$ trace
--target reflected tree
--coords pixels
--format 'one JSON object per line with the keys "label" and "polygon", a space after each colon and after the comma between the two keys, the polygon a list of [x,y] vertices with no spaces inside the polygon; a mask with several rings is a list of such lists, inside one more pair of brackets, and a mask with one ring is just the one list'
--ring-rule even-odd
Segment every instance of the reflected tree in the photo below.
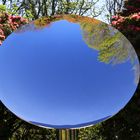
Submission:
{"label": "reflected tree", "polygon": [[136,54],[132,46],[128,40],[124,37],[122,33],[117,30],[109,25],[98,20],[86,17],[84,17],[76,15],[57,15],[48,17],[43,17],[41,18],[36,20],[31,24],[24,26],[15,32],[21,32],[29,30],[29,31],[33,30],[37,30],[42,29],[46,27],[51,26],[52,23],[59,20],[66,20],[73,23],[79,23],[79,25],[80,25],[83,37],[83,39],[90,48],[98,51],[98,60],[107,64],[117,64],[122,63],[128,60],[129,60],[133,63],[134,62],[136,58]]}
{"label": "reflected tree", "polygon": [[[102,62],[104,62],[108,64],[110,63],[115,64],[122,63],[130,59],[131,63],[132,61],[133,63],[136,58],[136,54],[132,46],[128,40],[124,37],[122,33],[117,30],[109,25],[106,24],[102,22],[99,24],[90,24],[86,26],[81,26],[81,27],[83,31],[83,37],[85,41],[88,45],[89,47],[98,51],[98,60]],[[90,27],[87,27],[88,26]]]}
{"label": "reflected tree", "polygon": [[139,66],[139,62],[138,62],[136,53],[132,45],[131,44],[123,34],[114,28],[109,25],[102,22],[98,24],[91,24],[81,25],[81,26],[83,33],[83,37],[86,43],[89,47],[98,51],[98,60],[107,64],[111,64],[116,65],[114,64],[119,64],[123,63],[127,61],[130,61],[133,67],[132,70],[134,70],[135,80],[135,84],[138,84],[140,70]]}
{"label": "reflected tree", "polygon": [[[97,51],[98,51],[98,60],[107,64],[111,64],[116,65],[114,64],[119,64],[123,63],[127,61],[130,61],[133,66],[133,69],[135,73],[135,79],[138,79],[139,75],[139,63],[135,60],[137,60],[137,56],[131,44],[123,34],[111,26],[98,20],[92,18],[80,16],[78,15],[67,15],[63,14],[65,15],[58,15],[46,17],[43,17],[34,21],[33,23],[22,27],[18,30],[16,32],[18,33],[29,30],[30,31],[34,31],[42,29],[46,27],[51,26],[52,23],[59,20],[66,20],[73,23],[78,23],[80,26],[82,33],[83,39],[88,46],[88,47]],[[135,80],[137,84],[138,81],[139,80]]]}

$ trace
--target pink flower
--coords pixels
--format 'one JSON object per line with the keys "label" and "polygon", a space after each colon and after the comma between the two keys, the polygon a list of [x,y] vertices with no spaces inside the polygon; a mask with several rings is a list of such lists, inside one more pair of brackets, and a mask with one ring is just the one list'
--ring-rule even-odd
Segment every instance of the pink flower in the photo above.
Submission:
{"label": "pink flower", "polygon": [[124,22],[124,17],[121,17],[121,18],[117,20],[117,21],[121,23]]}
{"label": "pink flower", "polygon": [[14,17],[15,16],[10,16],[10,19],[13,19]]}
{"label": "pink flower", "polygon": [[13,22],[20,20],[22,18],[19,16],[11,16],[10,18],[12,21]]}
{"label": "pink flower", "polygon": [[12,22],[12,19],[10,15],[8,18],[8,22]]}
{"label": "pink flower", "polygon": [[13,30],[18,29],[12,24],[10,24],[10,25],[12,29]]}
{"label": "pink flower", "polygon": [[21,19],[21,17],[19,16],[12,16],[12,19]]}
{"label": "pink flower", "polygon": [[4,35],[4,33],[2,29],[0,29],[0,35]]}
{"label": "pink flower", "polygon": [[136,14],[133,14],[131,17],[131,19],[139,20],[140,19],[140,15]]}
{"label": "pink flower", "polygon": [[4,25],[0,24],[0,28],[4,27],[2,26]]}
{"label": "pink flower", "polygon": [[112,19],[116,19],[116,20],[120,17],[117,15],[113,16],[112,15]]}
{"label": "pink flower", "polygon": [[19,24],[17,22],[13,22],[13,25],[17,26],[15,25]]}
{"label": "pink flower", "polygon": [[128,25],[128,29],[131,30],[135,30],[135,26],[133,25]]}
{"label": "pink flower", "polygon": [[112,25],[116,25],[117,23],[117,21],[112,21]]}
{"label": "pink flower", "polygon": [[136,32],[137,31],[140,31],[140,27],[135,27]]}
{"label": "pink flower", "polygon": [[128,25],[128,30],[139,31],[140,31],[140,27],[133,25]]}
{"label": "pink flower", "polygon": [[29,21],[26,19],[21,17],[21,20],[19,20],[23,23],[27,23]]}
{"label": "pink flower", "polygon": [[4,35],[0,35],[0,39],[4,40],[5,38],[5,36]]}

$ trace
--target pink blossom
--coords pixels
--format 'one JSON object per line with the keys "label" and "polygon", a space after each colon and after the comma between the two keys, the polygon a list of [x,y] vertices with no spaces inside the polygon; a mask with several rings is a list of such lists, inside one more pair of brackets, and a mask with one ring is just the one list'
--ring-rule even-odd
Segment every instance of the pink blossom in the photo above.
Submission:
{"label": "pink blossom", "polygon": [[11,24],[12,31],[13,30],[17,29],[16,28],[15,26]]}
{"label": "pink blossom", "polygon": [[4,33],[2,29],[0,29],[0,35],[4,35]]}
{"label": "pink blossom", "polygon": [[27,23],[29,21],[26,19],[21,17],[20,21],[23,23]]}
{"label": "pink blossom", "polygon": [[3,40],[4,40],[6,36],[5,37],[5,32],[6,34],[8,29],[10,32],[16,29],[21,25],[29,22],[28,21],[28,20],[23,18],[19,16],[15,16],[7,14],[8,13],[4,13],[0,15],[0,45],[1,45]]}
{"label": "pink blossom", "polygon": [[117,20],[119,21],[117,22],[121,22],[119,23],[124,22],[124,18],[121,18]]}
{"label": "pink blossom", "polygon": [[4,35],[0,35],[0,39],[3,39],[1,40],[5,39],[5,36]]}
{"label": "pink blossom", "polygon": [[13,25],[17,25],[18,23],[17,22],[13,22]]}
{"label": "pink blossom", "polygon": [[140,19],[140,15],[136,14],[133,14],[131,17],[131,19],[139,20]]}
{"label": "pink blossom", "polygon": [[116,20],[120,17],[117,15],[113,16],[112,15],[112,19],[116,19]]}
{"label": "pink blossom", "polygon": [[140,31],[140,27],[135,27],[136,32],[137,31]]}
{"label": "pink blossom", "polygon": [[112,25],[116,25],[117,23],[117,21],[112,21]]}
{"label": "pink blossom", "polygon": [[0,28],[4,27],[2,26],[4,25],[0,24]]}
{"label": "pink blossom", "polygon": [[128,25],[128,29],[131,30],[135,30],[135,26],[133,25]]}
{"label": "pink blossom", "polygon": [[140,27],[133,25],[128,25],[128,29],[131,30],[136,31],[140,31]]}
{"label": "pink blossom", "polygon": [[12,19],[10,15],[8,18],[9,23],[10,22],[12,22]]}

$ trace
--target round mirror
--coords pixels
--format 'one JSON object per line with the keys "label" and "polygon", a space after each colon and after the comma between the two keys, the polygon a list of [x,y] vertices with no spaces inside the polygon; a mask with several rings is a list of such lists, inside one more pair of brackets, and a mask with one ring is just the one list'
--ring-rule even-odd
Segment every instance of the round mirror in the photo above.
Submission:
{"label": "round mirror", "polygon": [[139,76],[139,61],[134,49],[130,43],[123,34],[109,25],[98,20],[86,17],[71,15],[57,15],[50,17],[43,17],[23,26],[13,33],[5,40],[0,48],[0,99],[8,109],[20,118],[30,123],[40,126],[50,128],[77,128],[92,125],[105,120],[111,117],[117,113],[126,105],[133,95],[137,87]]}

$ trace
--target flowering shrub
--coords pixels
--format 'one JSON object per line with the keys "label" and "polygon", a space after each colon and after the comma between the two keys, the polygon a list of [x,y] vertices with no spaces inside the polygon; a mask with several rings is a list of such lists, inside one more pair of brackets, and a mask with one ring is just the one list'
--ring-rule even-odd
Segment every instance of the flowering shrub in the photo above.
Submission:
{"label": "flowering shrub", "polygon": [[140,21],[140,12],[138,13],[136,13],[131,15],[127,17],[123,17],[118,15],[112,17],[112,25],[118,29],[124,32],[127,31],[132,31],[139,32],[140,30],[140,23],[139,25]]}
{"label": "flowering shrub", "polygon": [[113,16],[112,19],[112,24],[111,22],[112,26],[113,26],[122,32],[130,41],[133,45],[135,49],[139,51],[138,54],[139,56],[140,54],[140,49],[138,49],[138,47],[140,43],[140,0],[127,0],[124,6],[124,11],[123,9],[122,13],[118,13],[118,15]]}
{"label": "flowering shrub", "polygon": [[15,30],[21,25],[28,23],[28,20],[19,16],[13,16],[8,14],[4,12],[3,11],[0,15],[0,45],[1,45],[3,40],[11,33]]}

